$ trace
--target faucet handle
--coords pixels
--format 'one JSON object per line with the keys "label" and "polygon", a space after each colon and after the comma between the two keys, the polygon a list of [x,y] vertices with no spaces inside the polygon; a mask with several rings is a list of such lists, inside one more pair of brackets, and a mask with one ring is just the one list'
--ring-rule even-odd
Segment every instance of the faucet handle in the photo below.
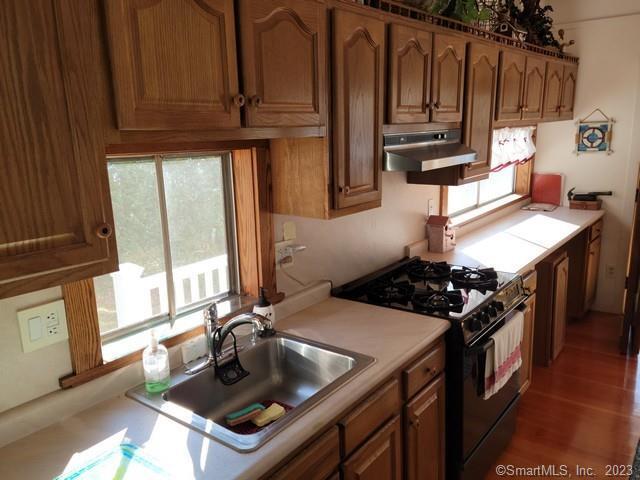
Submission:
{"label": "faucet handle", "polygon": [[217,326],[218,322],[218,318],[217,305],[214,301],[205,308],[203,312],[205,323],[212,324]]}

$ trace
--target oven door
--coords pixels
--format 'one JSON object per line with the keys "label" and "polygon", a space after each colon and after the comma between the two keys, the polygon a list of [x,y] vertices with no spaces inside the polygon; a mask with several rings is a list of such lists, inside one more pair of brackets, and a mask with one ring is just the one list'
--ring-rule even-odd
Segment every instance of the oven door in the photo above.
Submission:
{"label": "oven door", "polygon": [[490,336],[494,331],[490,331],[471,347],[466,350],[465,355],[463,390],[463,457],[466,461],[483,439],[494,427],[502,415],[517,396],[520,388],[519,374],[520,370],[513,373],[509,381],[495,394],[485,401],[482,393],[484,382],[484,359],[493,342]]}

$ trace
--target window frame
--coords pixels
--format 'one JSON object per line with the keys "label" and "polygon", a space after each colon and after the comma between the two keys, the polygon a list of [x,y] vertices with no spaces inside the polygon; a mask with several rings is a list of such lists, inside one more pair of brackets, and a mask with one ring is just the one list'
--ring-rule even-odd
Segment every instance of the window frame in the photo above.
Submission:
{"label": "window frame", "polygon": [[[510,194],[479,206],[456,213],[452,216],[452,223],[454,226],[461,227],[486,217],[496,212],[520,202],[526,201],[530,197],[531,187],[531,180],[535,162],[535,155],[525,163],[521,165],[516,165],[514,191]],[[448,201],[448,186],[440,186],[440,215],[449,216]],[[514,195],[514,199],[505,203],[503,200]],[[464,215],[465,220],[456,221],[456,217],[460,217]],[[474,211],[478,211],[477,216],[469,213]]]}
{"label": "window frame", "polygon": [[[508,197],[516,193],[517,166],[514,165],[514,171],[511,191],[510,192],[499,197],[494,198],[488,201],[480,202],[481,188],[480,188],[482,180],[475,182],[471,182],[477,184],[476,203],[471,206],[458,211],[452,212],[449,214],[452,216],[457,216],[462,215],[471,211],[479,209]],[[447,188],[447,196],[449,192]],[[490,171],[489,175],[492,173]]]}
{"label": "window frame", "polygon": [[[134,324],[112,330],[101,334],[102,344],[116,342],[125,337],[168,323],[172,324],[178,319],[191,314],[212,301],[221,301],[230,300],[240,294],[240,277],[238,261],[238,250],[236,229],[235,195],[234,191],[232,151],[228,150],[212,150],[174,153],[165,153],[126,155],[107,155],[107,164],[140,160],[153,161],[155,169],[155,176],[159,208],[167,290],[168,312],[155,315]],[[227,221],[226,243],[228,255],[230,291],[198,301],[187,307],[177,308],[176,294],[173,274],[173,263],[164,178],[163,162],[168,159],[196,157],[205,157],[208,156],[220,156],[222,160],[222,172],[224,189],[225,217]]]}
{"label": "window frame", "polygon": [[[271,170],[267,141],[252,141],[224,142],[192,144],[134,145],[116,144],[107,148],[107,156],[150,156],[156,154],[167,154],[198,153],[225,150],[231,153],[233,196],[234,200],[238,269],[240,280],[240,295],[228,302],[229,313],[219,319],[223,323],[239,313],[250,311],[257,300],[259,286],[264,286],[269,293],[268,298],[273,304],[281,301],[284,295],[277,290],[272,211]],[[62,286],[67,318],[71,361],[73,372],[59,379],[60,387],[64,389],[78,386],[140,360],[142,349],[133,352],[108,362],[103,361],[93,278],[68,283]],[[203,333],[205,328],[201,325],[161,341],[167,347],[180,344]],[[103,169],[107,168],[107,157]]]}

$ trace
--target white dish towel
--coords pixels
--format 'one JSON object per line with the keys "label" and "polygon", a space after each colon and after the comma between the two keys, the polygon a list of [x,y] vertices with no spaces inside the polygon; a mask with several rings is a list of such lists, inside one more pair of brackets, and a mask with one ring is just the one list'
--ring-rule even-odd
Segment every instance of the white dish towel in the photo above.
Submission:
{"label": "white dish towel", "polygon": [[494,343],[492,347],[487,351],[484,376],[484,382],[485,386],[483,398],[486,400],[499,391],[508,381],[514,372],[518,370],[522,364],[521,343],[523,335],[524,317],[522,312],[516,311],[514,315],[508,320],[504,326],[491,336]]}

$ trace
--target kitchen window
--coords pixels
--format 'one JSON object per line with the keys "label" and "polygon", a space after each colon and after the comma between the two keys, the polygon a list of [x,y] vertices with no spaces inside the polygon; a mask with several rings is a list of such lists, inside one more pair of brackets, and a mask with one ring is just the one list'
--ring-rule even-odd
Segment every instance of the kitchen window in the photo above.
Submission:
{"label": "kitchen window", "polygon": [[[166,336],[178,318],[187,317],[189,313],[201,310],[203,305],[214,300],[221,300],[239,293],[231,153],[213,153],[192,155],[159,155],[136,157],[109,158],[108,171],[119,259],[119,271],[94,278],[99,327],[105,358],[117,357],[120,350],[131,350],[147,340],[146,330],[153,327],[160,329],[160,336]],[[182,330],[195,326],[201,319],[197,314]],[[121,345],[131,337],[131,349]]]}
{"label": "kitchen window", "polygon": [[515,191],[516,165],[511,165],[497,172],[490,173],[489,178],[481,181],[448,188],[448,200],[449,216],[455,216],[476,209],[498,200],[511,196]]}

